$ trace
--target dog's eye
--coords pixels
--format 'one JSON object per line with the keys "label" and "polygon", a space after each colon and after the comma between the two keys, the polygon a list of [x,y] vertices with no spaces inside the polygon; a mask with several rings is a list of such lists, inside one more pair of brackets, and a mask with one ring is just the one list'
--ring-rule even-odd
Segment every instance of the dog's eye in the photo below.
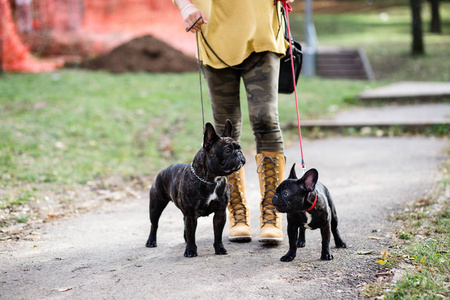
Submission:
{"label": "dog's eye", "polygon": [[231,153],[232,151],[233,150],[228,147],[224,149],[224,152],[227,154]]}
{"label": "dog's eye", "polygon": [[282,193],[283,197],[288,197],[290,193],[288,192],[290,191],[284,190]]}

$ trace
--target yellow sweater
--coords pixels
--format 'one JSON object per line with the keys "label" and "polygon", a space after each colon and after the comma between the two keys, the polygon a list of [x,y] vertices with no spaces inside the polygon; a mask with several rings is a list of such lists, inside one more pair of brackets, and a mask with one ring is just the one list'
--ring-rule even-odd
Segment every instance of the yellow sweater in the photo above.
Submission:
{"label": "yellow sweater", "polygon": [[[253,52],[259,52],[270,51],[284,56],[288,44],[284,38],[284,23],[280,9],[280,1],[276,7],[273,0],[193,0],[194,5],[204,13],[208,24],[202,24],[202,32],[207,42],[217,55],[226,63],[232,67],[241,63]],[[204,64],[218,69],[227,67],[212,53],[199,32],[197,38],[199,45],[199,58]]]}

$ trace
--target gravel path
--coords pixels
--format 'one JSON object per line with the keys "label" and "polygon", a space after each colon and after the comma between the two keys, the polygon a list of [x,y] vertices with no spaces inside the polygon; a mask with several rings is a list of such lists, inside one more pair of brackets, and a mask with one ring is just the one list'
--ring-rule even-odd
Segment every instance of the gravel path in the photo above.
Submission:
{"label": "gravel path", "polygon": [[[388,248],[395,224],[387,218],[405,204],[422,198],[433,185],[438,175],[438,168],[445,158],[444,149],[449,146],[447,141],[433,138],[416,137],[411,138],[337,138],[304,142],[307,168],[316,167],[319,171],[319,179],[328,187],[334,198],[337,209],[341,234],[349,249],[332,249],[334,261],[320,261],[320,231],[307,231],[305,248],[299,250],[294,261],[287,263],[278,261],[288,248],[286,235],[284,242],[277,247],[262,246],[258,241],[259,214],[258,197],[259,190],[254,159],[247,156],[247,197],[250,202],[253,242],[244,244],[231,243],[224,239],[229,255],[216,257],[213,249],[212,216],[200,219],[197,232],[198,258],[183,258],[184,246],[182,214],[171,203],[161,217],[157,248],[144,248],[149,229],[147,196],[109,204],[78,217],[60,220],[53,224],[45,224],[26,240],[0,242],[0,299],[180,299],[240,299],[357,299],[363,283],[375,281],[378,266],[375,262],[380,256],[379,251]],[[300,175],[298,145],[292,145],[286,150],[288,172],[293,162],[297,163],[297,171]],[[374,250],[373,254],[359,256],[357,252]],[[229,232],[226,226],[224,237]]]}

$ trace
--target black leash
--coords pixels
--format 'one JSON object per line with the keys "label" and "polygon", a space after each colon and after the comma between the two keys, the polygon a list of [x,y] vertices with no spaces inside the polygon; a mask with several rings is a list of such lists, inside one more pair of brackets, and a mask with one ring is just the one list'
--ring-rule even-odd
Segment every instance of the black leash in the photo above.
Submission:
{"label": "black leash", "polygon": [[[202,117],[203,127],[203,133],[205,129],[205,120],[204,111],[203,96],[202,89],[201,70],[202,66],[201,62],[199,58],[199,49],[198,36],[198,32],[196,32],[196,33],[197,54],[198,69],[199,79],[200,92],[201,104]],[[193,24],[192,26],[194,26]],[[189,31],[188,29],[187,31]]]}
{"label": "black leash", "polygon": [[[199,49],[198,36],[198,32],[196,32],[197,60],[198,64],[199,84],[200,89],[201,107],[202,115],[203,131],[204,133],[205,127],[205,120],[204,111],[203,96],[202,89],[201,70],[202,68],[200,59],[199,58]],[[186,28],[186,32],[189,32],[202,18],[203,17],[199,17],[189,28]]]}
{"label": "black leash", "polygon": [[[204,36],[202,31],[201,30],[201,35],[206,45],[210,50],[219,60],[221,62],[228,67],[237,70],[242,70],[246,69],[244,67],[240,68],[241,67],[235,67],[228,64],[223,60],[221,58],[212,48],[209,44]],[[198,45],[197,46],[198,48]]]}
{"label": "black leash", "polygon": [[188,32],[196,25],[198,21],[202,19],[202,17],[200,17],[190,26],[192,27],[186,28],[186,32]]}

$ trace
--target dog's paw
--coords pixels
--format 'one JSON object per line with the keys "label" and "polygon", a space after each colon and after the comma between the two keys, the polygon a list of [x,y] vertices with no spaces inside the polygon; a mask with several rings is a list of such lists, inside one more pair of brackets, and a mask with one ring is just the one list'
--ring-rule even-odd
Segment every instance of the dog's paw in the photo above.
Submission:
{"label": "dog's paw", "polygon": [[334,258],[332,254],[328,253],[322,253],[321,258],[321,260],[333,260],[333,258]]}
{"label": "dog's paw", "polygon": [[347,246],[345,242],[341,241],[336,243],[336,248],[347,248]]}
{"label": "dog's paw", "polygon": [[297,243],[297,247],[300,248],[301,248],[305,247],[305,243],[306,245],[305,241],[302,241],[298,240]]}
{"label": "dog's paw", "polygon": [[223,255],[227,254],[227,252],[222,243],[214,243],[215,254],[218,255]]}
{"label": "dog's paw", "polygon": [[156,240],[153,240],[149,239],[146,244],[145,246],[150,248],[157,247],[157,244]]}
{"label": "dog's paw", "polygon": [[218,255],[225,255],[227,254],[227,250],[223,247],[218,248],[220,249],[215,249],[215,254]]}
{"label": "dog's paw", "polygon": [[287,254],[282,257],[281,257],[280,261],[287,262],[289,262],[293,260],[296,256],[295,254],[291,254],[289,251]]}
{"label": "dog's paw", "polygon": [[190,250],[186,249],[184,255],[184,257],[197,257],[197,251],[195,250]]}

